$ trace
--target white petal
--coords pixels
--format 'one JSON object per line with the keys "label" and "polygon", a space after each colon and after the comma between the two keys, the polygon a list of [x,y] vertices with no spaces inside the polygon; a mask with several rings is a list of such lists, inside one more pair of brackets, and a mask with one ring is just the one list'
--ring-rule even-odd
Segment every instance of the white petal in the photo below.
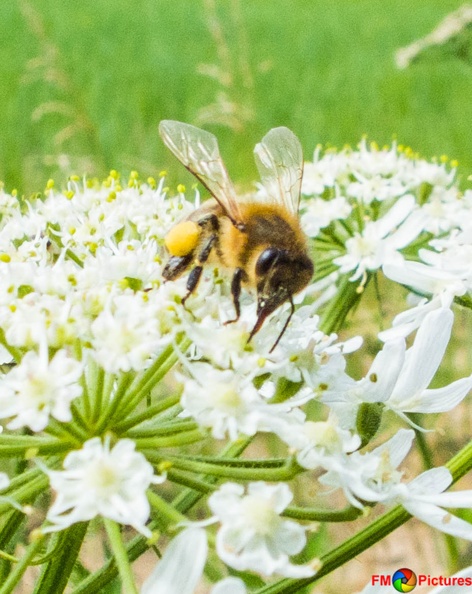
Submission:
{"label": "white petal", "polygon": [[383,267],[384,274],[389,278],[394,281],[407,286],[412,287],[424,293],[435,293],[439,286],[445,286],[452,282],[456,282],[457,278],[450,273],[432,267],[419,262],[405,262],[404,265],[386,263]]}
{"label": "white petal", "polygon": [[407,412],[432,413],[446,412],[450,410],[460,403],[472,388],[472,377],[468,377],[456,381],[442,388],[437,389],[425,390],[417,400],[417,404],[410,407],[402,407],[402,411]]}
{"label": "white petal", "polygon": [[380,455],[384,450],[388,450],[390,462],[392,468],[397,468],[409,452],[410,448],[415,435],[414,431],[410,429],[400,429],[391,439],[375,449],[372,452]]}
{"label": "white petal", "polygon": [[414,197],[410,194],[402,197],[397,201],[395,203],[385,216],[377,222],[380,237],[385,237],[392,229],[400,224],[411,212],[415,203]]}
{"label": "white petal", "polygon": [[439,493],[428,496],[427,495],[416,498],[418,501],[430,503],[449,508],[472,508],[472,490],[466,490],[464,491],[460,491]]}
{"label": "white petal", "polygon": [[205,530],[198,528],[190,528],[184,530],[173,539],[153,572],[144,584],[141,590],[141,594],[156,594],[160,593],[171,594],[193,594],[200,580],[206,560],[208,549],[206,534]]}
{"label": "white petal", "polygon": [[247,591],[244,583],[241,579],[234,577],[228,577],[218,582],[211,590],[211,594],[246,594]]}
{"label": "white petal", "polygon": [[406,246],[418,236],[422,230],[425,222],[424,215],[421,211],[417,210],[410,215],[394,234],[393,233],[389,239],[396,249],[400,249]]}
{"label": "white petal", "polygon": [[430,313],[425,317],[418,331],[413,345],[407,352],[406,361],[398,382],[392,395],[392,400],[400,402],[425,390],[435,374],[444,355],[450,337],[453,320],[453,314],[449,309],[441,308]]}
{"label": "white petal", "polygon": [[452,476],[449,470],[445,467],[437,467],[424,472],[414,479],[407,485],[412,494],[437,494],[441,493],[451,485],[452,481]]}
{"label": "white petal", "polygon": [[387,342],[382,350],[376,356],[365,378],[362,382],[362,386],[366,391],[363,399],[372,402],[384,402],[389,398],[397,381],[404,362],[405,352],[406,347],[403,339],[396,340]]}
{"label": "white petal", "polygon": [[429,525],[445,533],[468,540],[472,540],[472,524],[469,523],[455,516],[435,505],[422,502],[403,502],[402,505],[412,515]]}

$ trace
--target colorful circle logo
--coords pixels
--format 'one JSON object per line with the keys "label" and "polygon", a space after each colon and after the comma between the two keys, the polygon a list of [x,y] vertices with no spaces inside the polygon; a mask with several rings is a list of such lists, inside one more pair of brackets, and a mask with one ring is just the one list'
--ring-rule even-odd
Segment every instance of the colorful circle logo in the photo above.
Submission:
{"label": "colorful circle logo", "polygon": [[410,592],[416,587],[417,583],[417,578],[415,573],[411,570],[407,568],[401,568],[394,573],[392,577],[392,582],[395,589],[399,592]]}

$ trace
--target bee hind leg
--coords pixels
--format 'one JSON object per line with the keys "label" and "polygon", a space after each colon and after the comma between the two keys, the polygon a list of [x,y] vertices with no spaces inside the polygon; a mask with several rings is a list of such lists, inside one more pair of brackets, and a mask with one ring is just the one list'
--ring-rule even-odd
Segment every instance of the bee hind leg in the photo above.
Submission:
{"label": "bee hind leg", "polygon": [[237,268],[233,276],[231,286],[231,292],[235,309],[236,314],[235,318],[227,321],[223,324],[226,325],[238,321],[240,314],[240,302],[241,286],[243,278],[243,271],[241,268]]}

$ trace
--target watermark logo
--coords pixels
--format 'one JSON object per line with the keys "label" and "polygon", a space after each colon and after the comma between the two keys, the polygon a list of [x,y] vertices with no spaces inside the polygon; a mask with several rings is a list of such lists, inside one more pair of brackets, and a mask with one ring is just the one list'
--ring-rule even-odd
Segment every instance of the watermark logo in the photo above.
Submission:
{"label": "watermark logo", "polygon": [[392,576],[392,584],[395,589],[399,592],[405,593],[414,590],[417,584],[417,576],[411,569],[407,568],[401,568],[396,571]]}

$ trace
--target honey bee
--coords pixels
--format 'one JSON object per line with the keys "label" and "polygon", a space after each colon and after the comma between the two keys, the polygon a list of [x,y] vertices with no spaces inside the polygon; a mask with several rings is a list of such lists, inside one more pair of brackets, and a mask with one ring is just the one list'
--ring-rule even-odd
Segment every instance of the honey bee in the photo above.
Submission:
{"label": "honey bee", "polygon": [[226,323],[236,322],[240,316],[240,298],[242,285],[257,291],[257,319],[248,339],[248,343],[260,329],[267,317],[285,302],[290,302],[291,311],[271,351],[275,348],[285,331],[294,312],[293,296],[307,286],[313,276],[314,266],[308,254],[306,238],[300,227],[298,216],[303,168],[302,148],[298,139],[288,128],[280,127],[270,130],[254,150],[256,163],[268,197],[254,197],[247,201],[238,198],[220,154],[217,139],[213,134],[190,125],[175,121],[165,120],[160,123],[159,132],[164,143],[184,166],[200,181],[213,197],[170,230],[164,240],[170,256],[162,274],[166,280],[173,280],[189,270],[184,303],[197,287],[205,264],[213,261],[233,271],[231,290],[236,316]]}

